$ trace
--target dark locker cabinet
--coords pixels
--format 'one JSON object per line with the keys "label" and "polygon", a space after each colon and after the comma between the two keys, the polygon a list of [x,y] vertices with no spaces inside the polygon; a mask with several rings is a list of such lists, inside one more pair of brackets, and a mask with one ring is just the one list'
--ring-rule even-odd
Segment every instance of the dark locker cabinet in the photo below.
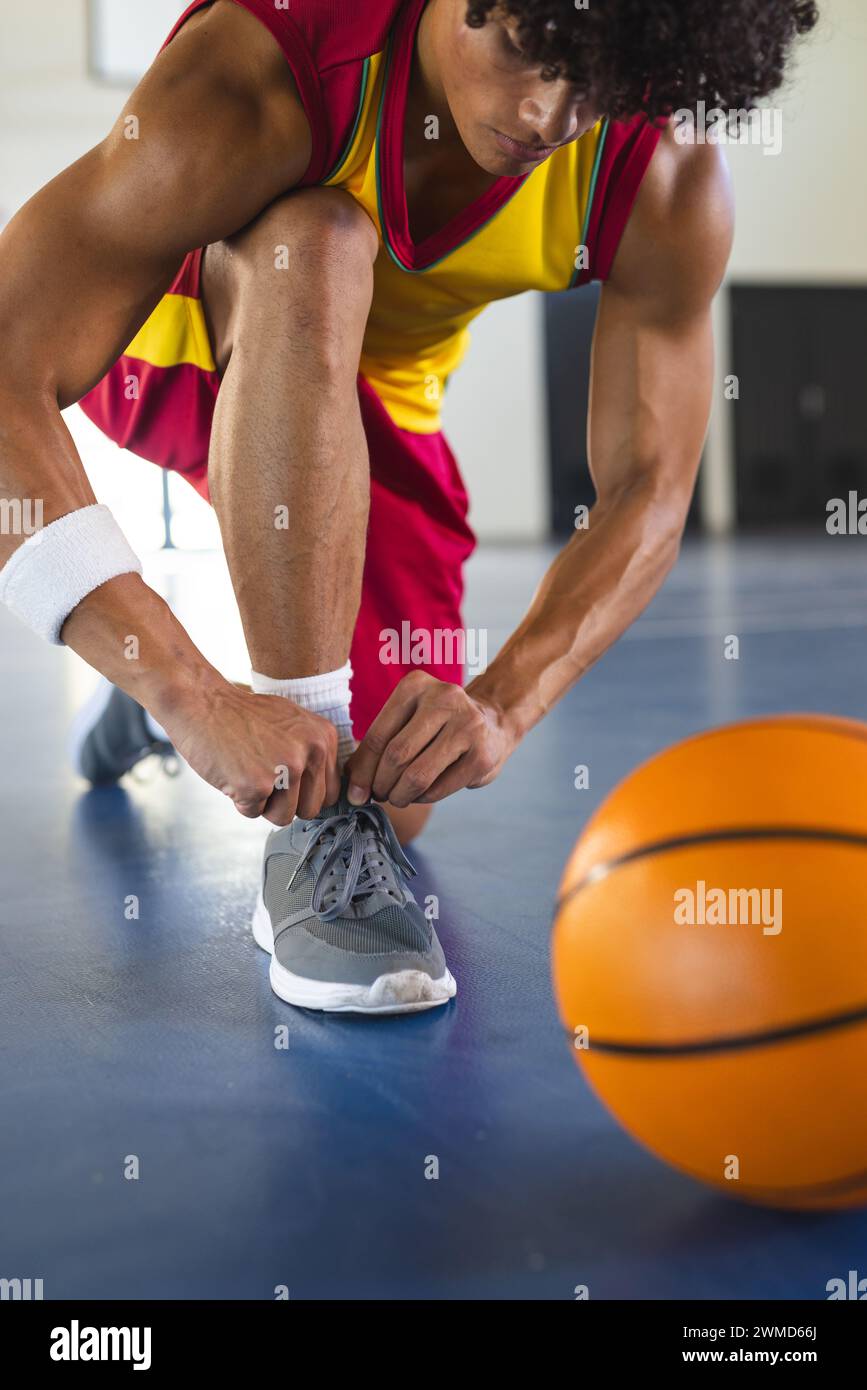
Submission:
{"label": "dark locker cabinet", "polygon": [[592,506],[595,494],[589,471],[587,452],[587,429],[591,351],[601,286],[594,284],[581,289],[546,295],[544,299],[550,499],[552,532],[555,536],[568,538],[574,531],[576,505]]}
{"label": "dark locker cabinet", "polygon": [[828,500],[855,492],[867,498],[867,287],[736,286],[731,287],[732,367],[738,381],[738,399],[732,402],[739,525],[825,527]]}

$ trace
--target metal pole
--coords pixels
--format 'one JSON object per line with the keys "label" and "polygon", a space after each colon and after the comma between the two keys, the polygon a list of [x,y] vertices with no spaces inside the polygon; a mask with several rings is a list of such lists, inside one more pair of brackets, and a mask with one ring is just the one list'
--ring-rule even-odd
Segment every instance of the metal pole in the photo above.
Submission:
{"label": "metal pole", "polygon": [[172,510],[169,489],[169,472],[163,469],[162,476],[164,533],[164,549],[170,550],[175,548],[172,535]]}

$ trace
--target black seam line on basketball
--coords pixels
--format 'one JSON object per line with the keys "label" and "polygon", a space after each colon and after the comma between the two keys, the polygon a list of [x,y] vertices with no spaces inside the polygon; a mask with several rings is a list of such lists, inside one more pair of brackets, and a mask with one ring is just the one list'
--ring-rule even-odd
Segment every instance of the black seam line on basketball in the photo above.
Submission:
{"label": "black seam line on basketball", "polygon": [[814,1034],[854,1025],[867,1020],[867,1005],[843,1013],[756,1033],[736,1035],[714,1039],[696,1040],[679,1043],[631,1043],[614,1040],[593,1040],[586,1050],[592,1052],[660,1058],[750,1049],[792,1040]]}
{"label": "black seam line on basketball", "polygon": [[830,830],[818,827],[778,826],[758,826],[754,827],[735,827],[674,837],[644,845],[593,868],[585,877],[558,900],[554,915],[559,913],[564,905],[586,888],[602,880],[621,867],[645,858],[696,845],[732,841],[736,842],[765,839],[778,840],[817,840],[853,846],[867,849],[867,835],[844,831]]}

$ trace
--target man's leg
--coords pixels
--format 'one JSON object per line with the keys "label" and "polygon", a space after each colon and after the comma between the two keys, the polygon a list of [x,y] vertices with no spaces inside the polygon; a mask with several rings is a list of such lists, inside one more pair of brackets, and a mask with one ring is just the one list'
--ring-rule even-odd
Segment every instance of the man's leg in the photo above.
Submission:
{"label": "man's leg", "polygon": [[372,294],[377,235],[367,215],[345,194],[331,190],[307,190],[279,200],[243,233],[206,251],[201,292],[223,378],[213,422],[209,462],[209,483],[254,670],[280,681],[338,670],[346,663],[360,602],[369,502],[369,460],[357,395],[358,365]]}
{"label": "man's leg", "polygon": [[[209,483],[254,669],[253,688],[296,698],[329,686],[331,699],[345,674],[361,602],[370,502],[370,465],[358,394],[358,366],[372,296],[377,237],[369,220],[345,195],[322,190],[297,193],[277,202],[244,233],[206,252],[201,292],[222,377],[209,451]],[[409,888],[410,867],[376,812],[361,808],[353,819],[341,812],[298,821],[270,835],[265,849],[262,885],[253,920],[254,939],[271,954],[271,986],[282,999],[303,1007],[379,1014],[430,1008],[446,1003],[456,990],[436,934]]]}
{"label": "man's leg", "polygon": [[[347,661],[360,602],[370,493],[368,449],[358,401],[357,372],[372,295],[378,240],[370,219],[346,194],[332,190],[307,190],[282,198],[240,235],[207,250],[204,260],[202,294],[222,382],[213,423],[209,461],[209,482],[254,670],[278,683],[338,671]],[[400,840],[405,844],[423,829],[432,808],[387,808]]]}

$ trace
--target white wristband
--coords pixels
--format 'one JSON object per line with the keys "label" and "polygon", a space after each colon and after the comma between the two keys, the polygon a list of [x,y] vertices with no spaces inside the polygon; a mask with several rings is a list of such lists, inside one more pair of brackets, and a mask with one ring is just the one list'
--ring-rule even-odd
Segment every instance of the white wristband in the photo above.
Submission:
{"label": "white wristband", "polygon": [[106,505],[92,505],[72,512],[36,532],[16,550],[0,572],[0,601],[37,634],[55,645],[63,645],[59,632],[70,614],[87,595],[108,581],[125,573],[142,573],[142,566]]}

